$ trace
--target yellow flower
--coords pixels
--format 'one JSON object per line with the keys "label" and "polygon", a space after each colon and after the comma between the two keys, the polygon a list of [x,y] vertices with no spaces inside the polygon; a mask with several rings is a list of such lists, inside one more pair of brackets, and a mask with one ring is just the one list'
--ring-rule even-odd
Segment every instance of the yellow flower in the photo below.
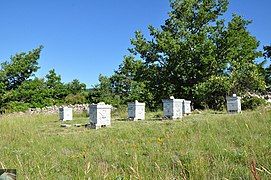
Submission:
{"label": "yellow flower", "polygon": [[163,139],[161,138],[157,138],[158,144],[162,144],[163,143]]}

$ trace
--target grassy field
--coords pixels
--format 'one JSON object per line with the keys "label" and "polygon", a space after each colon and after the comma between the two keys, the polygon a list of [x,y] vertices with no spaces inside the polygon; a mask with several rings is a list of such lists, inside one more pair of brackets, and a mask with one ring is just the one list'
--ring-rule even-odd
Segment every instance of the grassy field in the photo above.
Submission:
{"label": "grassy field", "polygon": [[[271,111],[267,109],[261,111],[247,112],[237,115],[228,115],[224,113],[205,112],[185,117],[181,120],[173,121],[162,121],[153,119],[158,113],[149,113],[147,121],[131,122],[116,119],[122,118],[123,114],[114,113],[114,119],[110,128],[104,128],[97,130],[78,127],[61,128],[57,115],[12,116],[3,116],[0,120],[0,168],[16,168],[20,179],[113,179],[119,180],[124,179],[253,179],[254,175],[266,179],[271,179]],[[84,123],[89,122],[87,118],[77,116],[72,123]]]}

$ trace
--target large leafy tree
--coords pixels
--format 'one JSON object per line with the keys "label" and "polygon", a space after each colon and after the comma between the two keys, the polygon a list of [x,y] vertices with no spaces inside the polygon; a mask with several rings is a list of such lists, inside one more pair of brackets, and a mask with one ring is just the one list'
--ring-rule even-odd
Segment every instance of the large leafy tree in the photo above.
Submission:
{"label": "large leafy tree", "polygon": [[38,78],[33,75],[39,69],[38,62],[42,48],[41,46],[27,53],[19,53],[14,56],[12,56],[10,61],[6,61],[1,64],[0,75],[0,109],[1,113],[5,112],[22,111],[26,110],[31,107],[35,108],[36,107],[42,108],[43,107],[57,104],[70,103],[72,104],[77,103],[86,103],[86,85],[82,83],[78,80],[74,80],[68,84],[64,84],[61,80],[61,76],[56,73],[54,69],[50,70],[47,75],[43,78]]}
{"label": "large leafy tree", "polygon": [[13,90],[9,91],[10,99],[9,97],[9,102],[7,102],[7,108],[11,111],[16,111],[16,109],[21,111],[26,110],[30,107],[36,108],[35,107],[41,108],[45,106],[53,105],[54,104],[54,100],[49,92],[44,79],[40,78],[33,78],[35,79],[30,79],[25,81],[17,88]]}
{"label": "large leafy tree", "polygon": [[95,85],[92,89],[90,89],[87,100],[91,103],[95,103],[104,102],[108,104],[111,104],[115,106],[119,106],[121,103],[119,95],[113,93],[111,83],[110,78],[102,75],[99,75],[99,84]]}
{"label": "large leafy tree", "polygon": [[153,96],[148,87],[148,83],[145,78],[146,71],[147,69],[143,62],[139,60],[137,60],[132,56],[125,56],[123,62],[115,72],[110,78],[112,90],[112,92],[120,97],[123,104],[125,104],[128,102],[135,101],[135,100],[147,102],[147,103],[149,107],[153,107],[152,100],[153,102]]}
{"label": "large leafy tree", "polygon": [[231,82],[230,91],[234,93],[244,93],[250,91],[254,91],[263,90],[265,86],[263,77],[258,70],[258,66],[255,62],[256,58],[261,57],[262,53],[256,50],[260,43],[251,35],[247,29],[247,25],[249,25],[250,21],[245,20],[240,16],[234,15],[232,20],[229,23],[227,29],[224,30],[224,36],[222,37],[224,41],[223,46],[220,48],[223,50],[226,62],[228,64],[227,71],[226,75],[229,75],[230,81]]}
{"label": "large leafy tree", "polygon": [[66,89],[68,94],[65,99],[65,102],[69,104],[82,104],[87,102],[87,98],[88,94],[86,90],[86,84],[82,83],[77,79],[75,79],[73,80],[67,84],[65,86]]}
{"label": "large leafy tree", "polygon": [[67,90],[69,94],[73,94],[85,92],[86,90],[86,84],[82,83],[77,79],[72,80],[70,83],[69,82],[66,86]]}
{"label": "large leafy tree", "polygon": [[61,76],[56,73],[55,70],[56,69],[51,69],[45,77],[45,81],[49,96],[56,101],[55,103],[59,102],[57,101],[63,102],[63,98],[67,95],[67,90],[64,85],[61,81]]}
{"label": "large leafy tree", "polygon": [[32,50],[27,53],[19,53],[14,56],[12,56],[10,61],[6,61],[2,63],[1,62],[0,77],[0,100],[1,112],[3,112],[5,108],[6,103],[10,101],[10,97],[11,91],[17,89],[21,84],[32,76],[39,68],[38,64],[38,60],[40,56],[41,51],[43,47],[41,46],[37,48]]}
{"label": "large leafy tree", "polygon": [[90,102],[97,102],[102,101],[118,106],[137,100],[139,101],[143,101],[147,103],[148,107],[153,108],[155,104],[152,104],[153,100],[153,94],[149,90],[148,83],[145,79],[146,67],[141,60],[136,60],[133,56],[125,56],[123,62],[111,77],[107,77],[100,75],[99,80],[100,84],[95,86],[89,93],[89,98]]}
{"label": "large leafy tree", "polygon": [[12,56],[10,61],[6,61],[2,63],[1,62],[0,78],[0,82],[4,85],[6,90],[10,90],[15,88],[22,84],[22,83],[36,72],[39,68],[38,64],[38,60],[40,56],[41,51],[43,47],[41,46],[27,53],[19,53],[14,56]]}
{"label": "large leafy tree", "polygon": [[47,87],[51,89],[55,88],[59,88],[58,87],[63,85],[61,81],[61,76],[56,73],[55,70],[56,69],[51,69],[45,77],[46,79],[46,83]]}
{"label": "large leafy tree", "polygon": [[[131,40],[133,47],[129,50],[136,55],[140,55],[147,68],[147,70],[144,78],[149,82],[149,90],[154,93],[157,103],[163,98],[173,95],[177,97],[192,99],[197,105],[201,101],[205,102],[209,105],[214,104],[217,98],[225,97],[226,94],[235,92],[241,94],[247,91],[258,91],[264,89],[265,85],[263,80],[254,61],[262,55],[256,50],[259,44],[255,37],[250,34],[246,26],[251,22],[244,19],[240,16],[234,15],[231,21],[227,25],[222,15],[226,12],[228,4],[228,0],[172,0],[171,5],[172,9],[164,25],[159,28],[149,27],[151,39],[147,40],[139,30],[135,34],[135,38]],[[217,87],[216,95],[211,102],[207,94],[198,91],[206,88],[201,87]],[[217,83],[216,76],[219,80],[220,87],[212,86],[212,83]],[[205,98],[199,98],[197,94],[203,95]],[[222,106],[221,102],[216,106]]]}

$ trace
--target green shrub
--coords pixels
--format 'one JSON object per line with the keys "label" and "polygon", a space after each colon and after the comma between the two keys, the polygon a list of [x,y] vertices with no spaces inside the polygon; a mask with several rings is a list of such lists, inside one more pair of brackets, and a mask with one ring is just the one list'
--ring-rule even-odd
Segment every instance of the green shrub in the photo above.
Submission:
{"label": "green shrub", "polygon": [[266,105],[266,100],[258,97],[246,95],[246,96],[243,97],[241,101],[242,101],[242,109],[244,110],[251,109],[253,110],[260,106],[265,105]]}
{"label": "green shrub", "polygon": [[225,96],[229,90],[229,81],[227,77],[217,76],[213,76],[204,82],[200,83],[196,86],[196,96],[197,102],[195,102],[195,106],[196,108],[200,108],[218,110],[222,111],[225,107]]}
{"label": "green shrub", "polygon": [[77,104],[82,104],[86,103],[86,98],[84,94],[80,93],[76,94],[68,94],[70,95],[66,96],[65,101],[67,104],[74,104],[72,105]]}
{"label": "green shrub", "polygon": [[30,107],[30,104],[28,103],[20,102],[16,101],[12,101],[10,102],[6,105],[5,112],[9,113],[14,112],[23,112],[27,111]]}

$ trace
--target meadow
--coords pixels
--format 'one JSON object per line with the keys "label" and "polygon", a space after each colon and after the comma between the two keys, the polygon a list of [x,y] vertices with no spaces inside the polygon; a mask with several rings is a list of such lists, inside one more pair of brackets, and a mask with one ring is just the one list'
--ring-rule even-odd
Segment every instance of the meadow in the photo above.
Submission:
{"label": "meadow", "polygon": [[[114,179],[118,180],[125,179],[252,179],[256,177],[264,179],[271,179],[271,109],[266,108],[255,111],[248,111],[235,115],[229,115],[224,112],[205,111],[199,114],[193,114],[177,121],[154,119],[161,116],[162,112],[152,113],[147,113],[147,120],[134,122],[124,120],[126,112],[113,112],[112,127],[97,130],[74,126],[67,128],[60,127],[58,115],[30,115],[2,116],[0,120],[0,168],[16,168],[19,179]],[[87,117],[76,115],[72,124],[89,122]]]}

